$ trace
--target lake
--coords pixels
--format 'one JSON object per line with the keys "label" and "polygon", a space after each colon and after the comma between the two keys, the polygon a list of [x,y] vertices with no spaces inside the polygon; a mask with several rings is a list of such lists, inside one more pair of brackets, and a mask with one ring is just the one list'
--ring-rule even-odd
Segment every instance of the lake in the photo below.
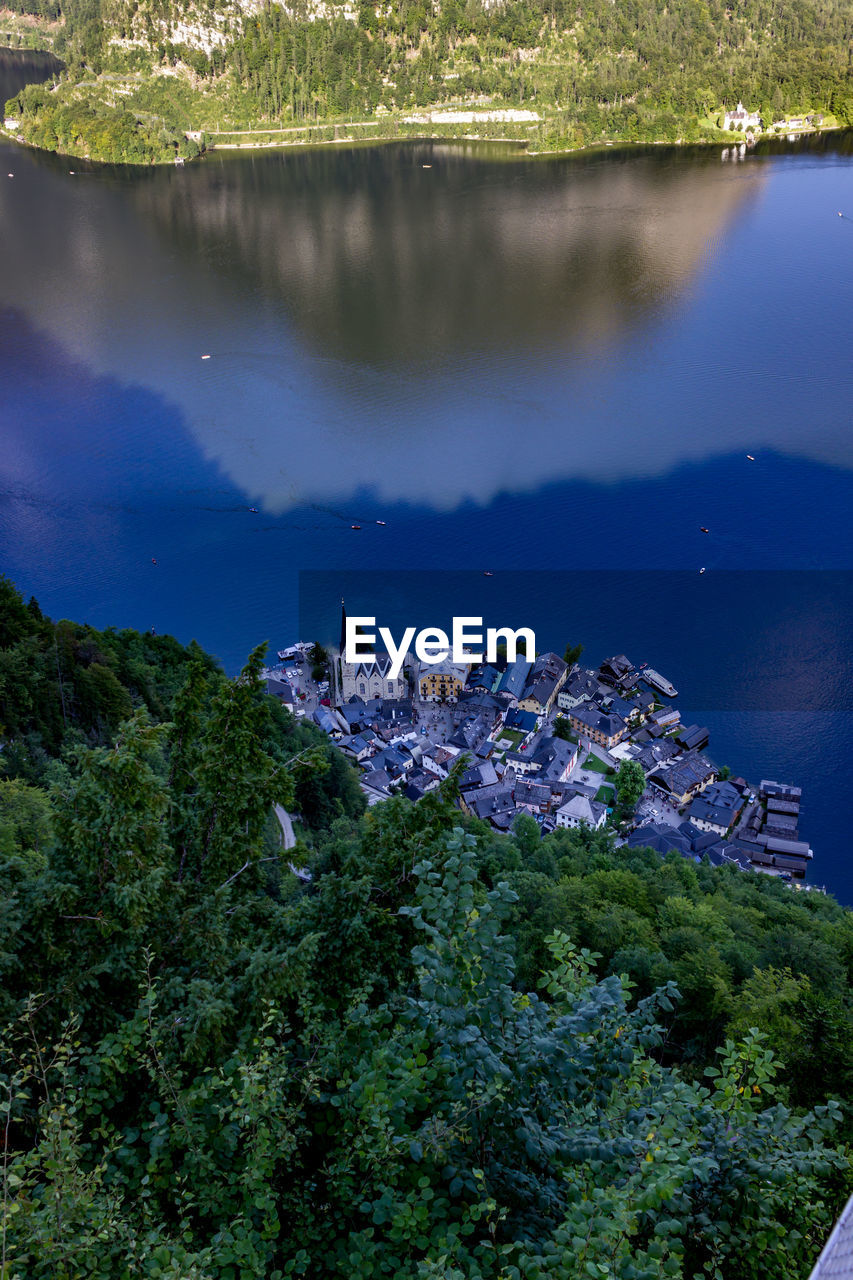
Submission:
{"label": "lake", "polygon": [[[853,395],[849,326],[853,308],[853,136],[842,134],[748,151],[660,147],[542,159],[444,143],[215,154],[187,167],[134,171],[0,146],[0,565],[53,616],[194,636],[233,672],[254,643],[334,634],[342,592],[350,609],[439,626],[455,612],[483,613],[489,625],[535,625],[539,648],[582,642],[591,661],[618,651],[657,667],[678,686],[683,714],[710,726],[712,756],[753,780],[778,777],[804,786],[803,831],[817,850],[812,879],[853,903],[847,815],[853,808],[850,760]],[[4,98],[28,74],[6,57]]]}

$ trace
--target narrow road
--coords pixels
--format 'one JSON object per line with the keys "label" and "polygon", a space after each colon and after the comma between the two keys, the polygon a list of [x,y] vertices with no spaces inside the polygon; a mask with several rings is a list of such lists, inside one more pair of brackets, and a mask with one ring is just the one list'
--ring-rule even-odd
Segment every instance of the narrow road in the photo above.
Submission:
{"label": "narrow road", "polygon": [[286,850],[293,848],[296,842],[291,817],[283,807],[279,805],[274,805],[274,812],[280,826],[282,835],[282,847]]}

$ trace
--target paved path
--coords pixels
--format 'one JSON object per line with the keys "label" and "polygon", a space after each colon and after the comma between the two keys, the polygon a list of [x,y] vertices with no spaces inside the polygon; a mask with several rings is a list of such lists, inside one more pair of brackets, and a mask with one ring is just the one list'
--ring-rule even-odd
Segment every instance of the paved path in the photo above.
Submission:
{"label": "paved path", "polygon": [[283,807],[279,805],[274,805],[274,811],[280,826],[282,835],[282,847],[286,850],[294,847],[296,842],[291,817]]}

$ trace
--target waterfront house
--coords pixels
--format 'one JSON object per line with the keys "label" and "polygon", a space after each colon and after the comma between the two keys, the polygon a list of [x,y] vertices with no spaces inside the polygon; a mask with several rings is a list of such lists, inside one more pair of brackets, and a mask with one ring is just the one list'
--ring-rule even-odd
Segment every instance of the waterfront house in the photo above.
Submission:
{"label": "waterfront house", "polygon": [[739,101],[735,109],[724,113],[723,122],[723,129],[730,130],[744,131],[750,128],[758,128],[762,125],[759,113],[749,111],[744,107],[743,103]]}
{"label": "waterfront house", "polygon": [[727,782],[709,784],[692,802],[688,811],[689,820],[701,831],[718,833],[723,836],[733,826],[743,809],[744,797],[737,789]]}
{"label": "waterfront house", "polygon": [[775,800],[785,800],[791,802],[800,802],[802,794],[801,788],[791,785],[763,779],[760,784],[759,795],[761,799],[766,801]]}
{"label": "waterfront house", "polygon": [[624,692],[634,687],[637,683],[640,674],[624,653],[603,661],[599,669],[599,675],[601,682],[615,688],[621,688]]}
{"label": "waterfront house", "polygon": [[675,728],[680,722],[680,713],[676,708],[670,707],[663,707],[658,710],[651,713],[648,718],[647,723],[650,728],[655,729],[659,729],[668,732]]}
{"label": "waterfront house", "polygon": [[787,839],[798,840],[798,817],[780,814],[768,814],[764,827],[764,832],[769,835],[775,835]]}
{"label": "waterfront house", "polygon": [[772,796],[767,799],[766,804],[768,818],[770,814],[777,814],[791,816],[795,817],[799,815],[800,807],[799,800],[788,800],[780,799]]}
{"label": "waterfront house", "polygon": [[709,744],[709,732],[707,728],[694,725],[682,727],[675,741],[686,751],[696,750],[701,751]]}

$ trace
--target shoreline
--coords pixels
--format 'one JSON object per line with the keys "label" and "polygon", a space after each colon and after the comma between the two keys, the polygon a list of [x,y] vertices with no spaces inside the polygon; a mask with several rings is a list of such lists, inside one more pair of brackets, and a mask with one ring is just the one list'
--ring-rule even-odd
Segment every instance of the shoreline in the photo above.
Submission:
{"label": "shoreline", "polygon": [[[211,142],[199,156],[185,159],[182,164],[193,164],[218,151],[245,152],[309,149],[331,146],[359,147],[424,142],[488,145],[515,150],[516,155],[506,155],[506,159],[545,159],[596,153],[611,149],[617,152],[653,147],[688,148],[724,148],[746,146],[750,151],[763,142],[792,142],[799,139],[846,132],[851,126],[834,124],[829,126],[804,128],[771,134],[758,134],[749,145],[744,135],[734,131],[719,138],[660,140],[605,139],[581,146],[569,146],[544,150],[531,150],[529,140],[516,137],[431,132],[373,134],[368,137],[294,138],[257,142]],[[55,151],[35,145],[19,134],[0,125],[0,137],[48,155],[54,155],[95,165],[117,165],[137,169],[177,166],[177,160],[125,161],[100,160],[70,152]],[[307,133],[352,128],[377,128],[386,122],[364,121],[343,125],[334,123],[264,129],[202,130],[187,132],[227,136],[243,134]]]}

